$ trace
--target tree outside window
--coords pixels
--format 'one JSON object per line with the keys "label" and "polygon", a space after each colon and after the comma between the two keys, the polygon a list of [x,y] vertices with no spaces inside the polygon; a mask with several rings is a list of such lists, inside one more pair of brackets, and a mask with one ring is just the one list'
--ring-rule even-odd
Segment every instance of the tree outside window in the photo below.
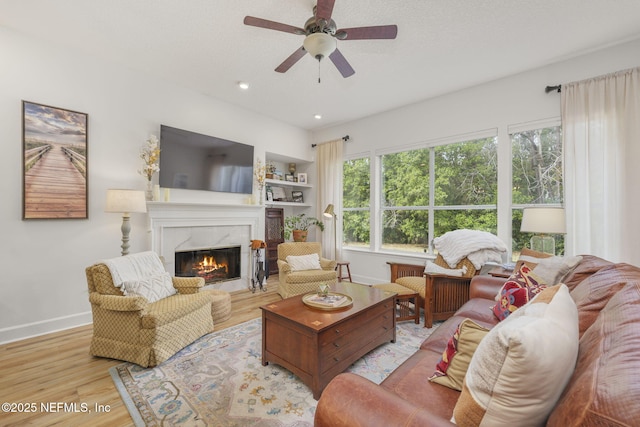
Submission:
{"label": "tree outside window", "polygon": [[[538,129],[524,131],[511,134],[512,149],[512,237],[513,259],[516,260],[522,247],[528,247],[531,233],[520,233],[523,208],[537,206],[562,206],[563,200],[562,145],[561,126],[551,126]],[[555,236],[557,253],[564,253],[564,235]]]}
{"label": "tree outside window", "polygon": [[370,241],[370,163],[369,158],[359,158],[345,161],[343,165],[343,243],[346,246],[359,247],[369,247]]}
{"label": "tree outside window", "polygon": [[381,208],[382,234],[381,247],[385,249],[415,252],[431,252],[430,247],[433,238],[455,229],[468,228],[496,232],[497,226],[496,204],[497,196],[497,141],[495,137],[481,139],[381,155],[382,204]]}

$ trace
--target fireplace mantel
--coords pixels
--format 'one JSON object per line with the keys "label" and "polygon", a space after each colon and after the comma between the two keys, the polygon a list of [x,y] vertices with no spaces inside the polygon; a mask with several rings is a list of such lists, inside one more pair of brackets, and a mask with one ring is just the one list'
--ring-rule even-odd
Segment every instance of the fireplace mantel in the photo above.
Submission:
{"label": "fireplace mantel", "polygon": [[244,204],[214,204],[170,202],[147,202],[150,248],[163,258],[167,271],[173,275],[175,271],[175,250],[199,249],[205,247],[215,247],[227,245],[241,245],[241,260],[242,266],[241,279],[237,281],[226,282],[218,288],[232,291],[249,288],[251,273],[251,264],[250,241],[254,239],[263,239],[264,233],[264,213],[263,206]]}

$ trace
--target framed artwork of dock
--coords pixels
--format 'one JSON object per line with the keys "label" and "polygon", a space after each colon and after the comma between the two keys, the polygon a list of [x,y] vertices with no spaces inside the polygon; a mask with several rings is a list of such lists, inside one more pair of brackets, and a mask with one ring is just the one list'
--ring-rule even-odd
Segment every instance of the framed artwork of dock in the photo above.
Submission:
{"label": "framed artwork of dock", "polygon": [[88,219],[88,166],[87,162],[88,142],[88,114],[26,101],[23,101],[23,212],[23,219]]}

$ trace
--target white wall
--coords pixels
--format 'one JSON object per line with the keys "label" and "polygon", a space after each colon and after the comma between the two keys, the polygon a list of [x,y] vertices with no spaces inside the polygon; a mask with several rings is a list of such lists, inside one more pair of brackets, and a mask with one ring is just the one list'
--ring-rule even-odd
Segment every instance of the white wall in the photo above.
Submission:
{"label": "white wall", "polygon": [[[120,255],[120,233],[121,215],[104,213],[104,199],[107,188],[145,188],[145,179],[136,172],[140,167],[139,150],[151,132],[159,136],[160,123],[253,145],[257,156],[264,160],[265,151],[285,152],[290,156],[308,160],[312,158],[310,134],[306,131],[131,71],[125,68],[99,62],[93,57],[80,55],[25,38],[0,27],[0,51],[3,57],[0,72],[0,185],[2,189],[0,207],[0,343],[91,322],[84,268],[97,261]],[[89,114],[88,155],[89,220],[22,220],[22,152],[21,103],[22,99]],[[171,190],[171,201],[191,201],[209,203],[246,203],[246,195]],[[134,214],[132,220],[131,253],[149,249],[146,214]]]}
{"label": "white wall", "polygon": [[[346,156],[361,154],[368,156],[390,147],[403,146],[490,129],[497,129],[499,141],[499,175],[510,174],[510,143],[507,130],[507,126],[560,117],[560,95],[556,92],[547,94],[543,91],[546,86],[581,80],[640,65],[640,39],[513,76],[470,88],[359,120],[314,132],[313,137],[314,141],[330,140],[348,134],[352,138],[346,145]],[[389,280],[389,268],[385,261],[424,263],[425,257],[350,250],[344,250],[343,258],[351,262],[351,270],[354,280],[364,283],[381,283]],[[501,219],[498,225],[498,235],[506,242],[511,242],[510,215],[510,201],[499,197],[498,208]],[[509,180],[500,182],[499,194],[510,194]],[[372,211],[372,216],[378,214]]]}

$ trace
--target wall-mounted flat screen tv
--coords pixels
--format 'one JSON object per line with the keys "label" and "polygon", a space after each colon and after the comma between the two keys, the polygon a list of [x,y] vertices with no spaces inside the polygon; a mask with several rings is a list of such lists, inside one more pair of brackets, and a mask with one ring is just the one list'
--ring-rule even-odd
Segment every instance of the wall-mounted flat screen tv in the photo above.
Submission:
{"label": "wall-mounted flat screen tv", "polygon": [[253,174],[254,150],[253,146],[167,126],[161,124],[160,142],[159,183],[161,187],[168,188],[251,194],[253,187]]}

